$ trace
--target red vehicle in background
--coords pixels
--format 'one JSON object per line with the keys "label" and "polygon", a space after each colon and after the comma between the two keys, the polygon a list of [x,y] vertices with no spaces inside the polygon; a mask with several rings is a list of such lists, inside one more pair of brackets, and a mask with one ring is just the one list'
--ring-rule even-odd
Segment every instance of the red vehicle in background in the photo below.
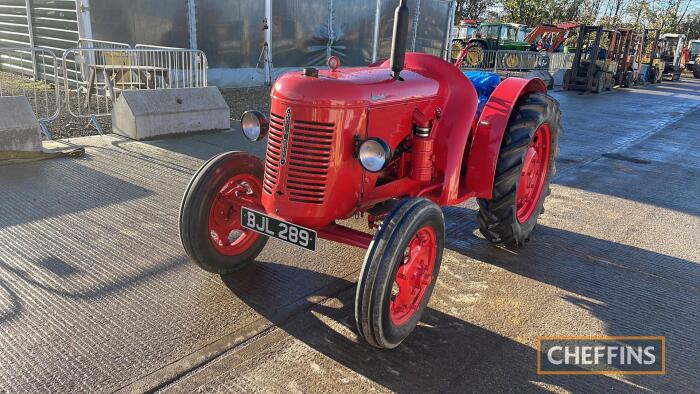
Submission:
{"label": "red vehicle in background", "polygon": [[[411,333],[424,313],[437,279],[445,244],[445,221],[440,206],[459,204],[468,199],[478,198],[480,231],[490,242],[512,248],[524,246],[537,222],[554,172],[561,126],[559,106],[540,79],[508,78],[496,86],[473,82],[451,64],[431,55],[405,52],[409,21],[407,1],[402,0],[396,11],[391,59],[370,67],[340,68],[337,58],[329,58],[329,71],[311,68],[282,75],[272,88],[270,116],[252,110],[243,114],[242,131],[248,139],[258,141],[268,137],[265,161],[245,152],[228,152],[212,158],[195,174],[185,193],[180,213],[180,234],[185,251],[201,268],[214,273],[229,274],[252,263],[272,237],[308,250],[315,250],[320,238],[367,249],[357,288],[355,311],[358,332],[369,344],[381,348],[395,348]],[[366,217],[369,231],[359,231],[340,224],[339,220]]]}
{"label": "red vehicle in background", "polygon": [[579,24],[570,22],[553,25],[545,24],[537,27],[533,30],[525,37],[525,41],[529,42],[531,46],[530,50],[541,52],[563,52],[563,45],[572,32],[578,28]]}

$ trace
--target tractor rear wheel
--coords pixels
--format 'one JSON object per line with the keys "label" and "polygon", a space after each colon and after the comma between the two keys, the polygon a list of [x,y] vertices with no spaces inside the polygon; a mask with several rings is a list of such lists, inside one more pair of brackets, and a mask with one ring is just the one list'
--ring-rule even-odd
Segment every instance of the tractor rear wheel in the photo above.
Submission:
{"label": "tractor rear wheel", "polygon": [[227,274],[235,271],[254,261],[268,241],[268,237],[241,227],[241,206],[256,207],[260,205],[264,167],[261,160],[254,156],[243,152],[228,152],[212,158],[201,167],[192,179],[185,192],[180,210],[179,221],[181,241],[188,256],[203,269],[212,273]]}
{"label": "tractor rear wheel", "polygon": [[424,198],[404,199],[383,222],[380,229],[375,235],[371,247],[367,252],[357,287],[355,306],[355,314],[358,332],[370,345],[378,348],[389,349],[397,347],[416,327],[426,308],[438,276],[445,240],[445,229],[443,213],[438,205]]}
{"label": "tractor rear wheel", "polygon": [[555,160],[559,152],[560,125],[561,115],[558,102],[546,94],[532,93],[520,99],[513,111],[501,145],[496,171],[492,199],[478,199],[480,231],[490,242],[512,248],[522,247],[536,224],[538,217],[544,210],[544,201],[550,193],[550,182],[556,170]]}

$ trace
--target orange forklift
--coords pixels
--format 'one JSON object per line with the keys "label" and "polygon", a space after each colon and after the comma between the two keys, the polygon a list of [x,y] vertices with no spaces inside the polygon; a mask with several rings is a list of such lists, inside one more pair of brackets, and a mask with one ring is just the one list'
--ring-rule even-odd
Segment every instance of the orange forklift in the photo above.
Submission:
{"label": "orange forklift", "polygon": [[643,35],[630,29],[620,29],[620,44],[621,48],[620,55],[618,62],[618,68],[615,79],[616,85],[628,88],[632,87],[638,79],[641,67],[641,62],[643,39]]}

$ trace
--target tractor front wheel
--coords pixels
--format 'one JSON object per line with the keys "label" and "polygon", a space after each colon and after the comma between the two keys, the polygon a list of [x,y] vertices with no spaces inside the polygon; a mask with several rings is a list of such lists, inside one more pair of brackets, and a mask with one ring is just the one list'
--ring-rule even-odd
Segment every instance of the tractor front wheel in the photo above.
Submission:
{"label": "tractor front wheel", "polygon": [[378,348],[389,349],[397,347],[416,327],[426,308],[437,279],[444,247],[445,229],[443,213],[435,203],[423,198],[404,199],[383,222],[380,229],[375,235],[371,246],[366,255],[357,286],[355,312],[358,333],[371,345]]}
{"label": "tractor front wheel", "polygon": [[226,274],[233,272],[247,265],[257,257],[268,241],[268,237],[241,227],[241,206],[254,208],[260,206],[264,168],[261,160],[254,156],[243,152],[228,152],[215,157],[206,162],[194,176],[187,188],[181,206],[179,220],[181,241],[186,252],[192,260],[205,270],[213,273]]}
{"label": "tractor front wheel", "polygon": [[542,212],[545,199],[550,193],[550,181],[555,172],[555,160],[559,152],[560,124],[561,115],[558,102],[546,94],[532,93],[520,99],[514,109],[501,145],[495,177],[492,200],[478,199],[480,232],[493,243],[512,248],[521,247],[528,238]]}

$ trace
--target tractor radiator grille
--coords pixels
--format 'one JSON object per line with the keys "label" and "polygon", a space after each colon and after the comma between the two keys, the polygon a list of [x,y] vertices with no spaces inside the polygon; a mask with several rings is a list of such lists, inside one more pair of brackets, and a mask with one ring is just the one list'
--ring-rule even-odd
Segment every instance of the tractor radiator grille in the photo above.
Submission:
{"label": "tractor radiator grille", "polygon": [[324,201],[334,133],[334,124],[294,120],[290,128],[289,138],[285,166],[280,163],[284,132],[284,117],[273,113],[270,117],[270,126],[263,188],[268,194],[272,194],[273,187],[279,182],[282,172],[286,172],[286,183],[285,188],[290,201],[314,204],[322,204]]}

